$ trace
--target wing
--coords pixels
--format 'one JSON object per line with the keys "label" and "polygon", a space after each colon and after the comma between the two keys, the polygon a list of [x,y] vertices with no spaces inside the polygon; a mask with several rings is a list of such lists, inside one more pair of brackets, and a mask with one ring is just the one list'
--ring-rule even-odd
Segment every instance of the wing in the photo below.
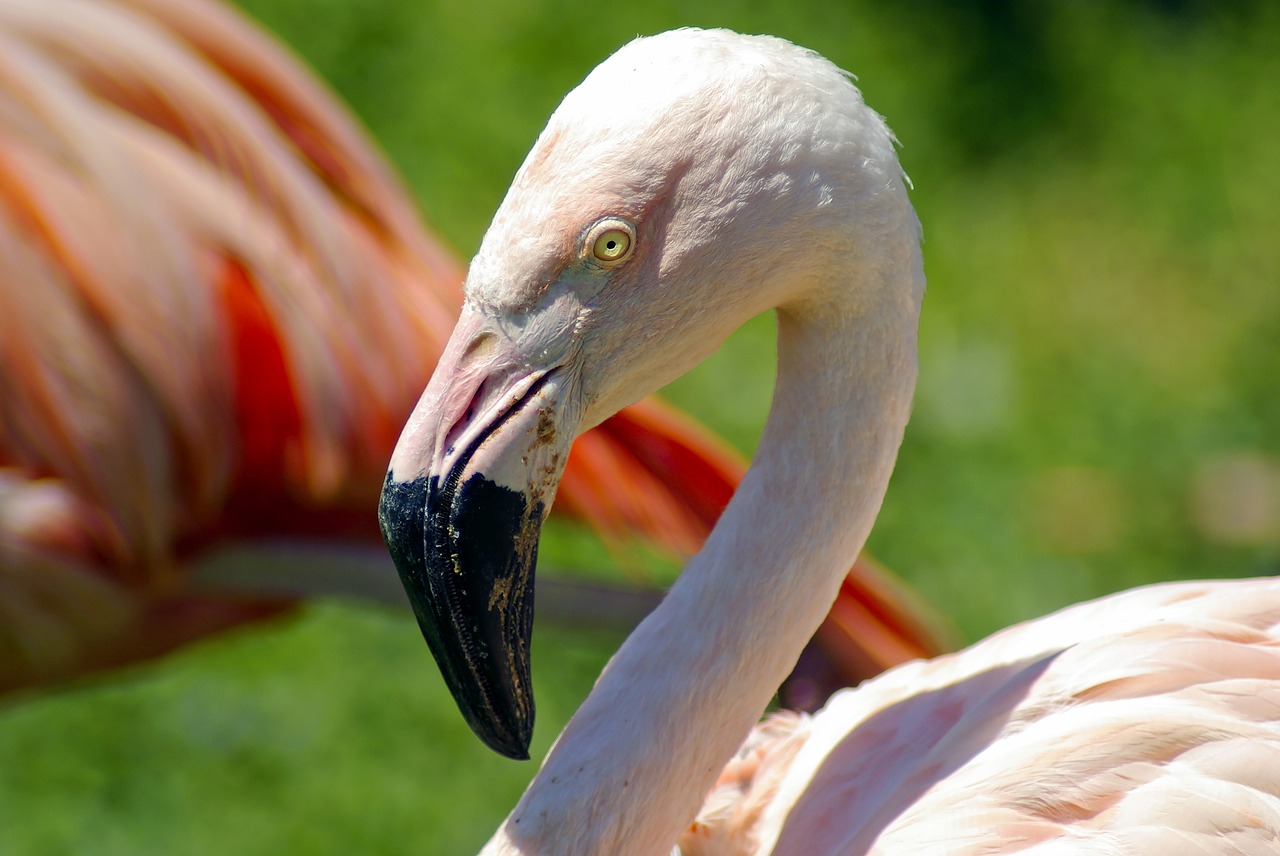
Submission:
{"label": "wing", "polygon": [[738,829],[714,831],[733,846],[708,852],[798,854],[909,853],[986,854],[1273,853],[1280,838],[1280,580],[1157,585],[1089,603],[1007,630],[961,653],[900,667],[858,689],[842,692],[780,743],[786,770],[774,777],[768,808],[737,816],[720,806],[718,818],[738,818]]}

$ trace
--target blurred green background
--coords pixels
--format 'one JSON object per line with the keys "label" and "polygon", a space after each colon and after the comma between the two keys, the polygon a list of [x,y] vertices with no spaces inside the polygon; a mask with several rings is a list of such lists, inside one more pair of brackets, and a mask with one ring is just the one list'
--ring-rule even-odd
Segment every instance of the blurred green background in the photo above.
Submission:
{"label": "blurred green background", "polygon": [[[433,227],[464,256],[473,251],[516,166],[557,100],[597,62],[632,36],[681,25],[717,25],[790,37],[857,73],[866,98],[896,129],[924,228],[929,289],[922,333],[922,373],[913,422],[871,549],[956,623],[965,639],[1078,600],[1149,580],[1276,573],[1280,543],[1280,6],[1198,2],[1083,4],[690,1],[623,4],[531,0],[245,0],[242,6],[303,55],[361,116],[406,178]],[[0,855],[473,853],[511,807],[535,767],[497,759],[466,732],[407,613],[322,603],[293,621],[214,642],[112,681],[0,709]],[[759,319],[668,396],[749,451],[766,417],[772,366],[771,321]],[[535,757],[545,751],[619,639],[540,627],[534,653],[539,712]],[[583,538],[553,530],[547,550],[572,564]]]}

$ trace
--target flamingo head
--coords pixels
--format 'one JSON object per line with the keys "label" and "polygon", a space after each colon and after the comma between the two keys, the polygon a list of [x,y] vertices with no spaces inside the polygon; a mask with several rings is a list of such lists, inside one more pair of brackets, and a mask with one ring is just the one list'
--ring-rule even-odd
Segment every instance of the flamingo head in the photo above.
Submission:
{"label": "flamingo head", "polygon": [[899,218],[905,200],[890,134],[842,72],[821,57],[778,39],[715,31],[681,30],[631,42],[598,67],[561,103],[520,169],[469,268],[462,316],[391,460],[380,508],[381,526],[426,638],[466,719],[486,744],[509,757],[526,758],[534,720],[529,665],[533,570],[539,533],[575,436],[702,361],[747,319],[770,308],[799,312],[857,311],[859,283],[831,277],[857,258],[889,197],[904,197],[884,210]]}

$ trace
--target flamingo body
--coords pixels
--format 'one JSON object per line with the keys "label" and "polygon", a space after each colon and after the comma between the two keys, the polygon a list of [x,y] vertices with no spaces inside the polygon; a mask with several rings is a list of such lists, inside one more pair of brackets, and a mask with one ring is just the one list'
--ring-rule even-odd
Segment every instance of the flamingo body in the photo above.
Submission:
{"label": "flamingo body", "polygon": [[911,663],[836,696],[815,716],[783,715],[766,721],[724,772],[680,846],[685,854],[1010,853],[1270,853],[1280,836],[1280,580],[1160,584],[1114,595],[1002,631],[958,654]]}

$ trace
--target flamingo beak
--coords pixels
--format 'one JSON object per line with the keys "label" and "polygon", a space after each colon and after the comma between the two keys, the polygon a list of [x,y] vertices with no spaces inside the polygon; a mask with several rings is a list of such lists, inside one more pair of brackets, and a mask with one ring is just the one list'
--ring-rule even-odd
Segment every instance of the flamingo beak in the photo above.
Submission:
{"label": "flamingo beak", "polygon": [[517,341],[503,334],[481,314],[467,310],[461,318],[429,384],[398,442],[381,496],[379,515],[382,531],[422,631],[463,716],[477,736],[497,752],[513,759],[526,760],[535,719],[530,674],[530,646],[533,616],[533,576],[541,525],[550,506],[582,412],[568,382],[572,373],[555,364],[535,364]]}

